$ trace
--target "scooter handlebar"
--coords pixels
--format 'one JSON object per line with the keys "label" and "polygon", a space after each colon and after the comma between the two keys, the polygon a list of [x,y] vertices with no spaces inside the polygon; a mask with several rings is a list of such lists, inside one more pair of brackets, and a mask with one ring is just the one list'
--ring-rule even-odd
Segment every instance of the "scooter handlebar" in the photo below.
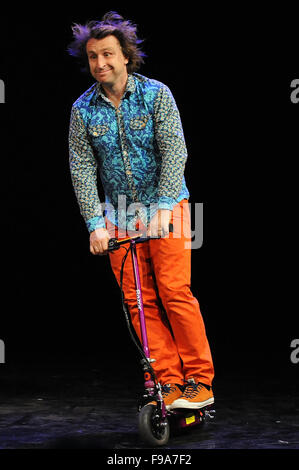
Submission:
{"label": "scooter handlebar", "polygon": [[[155,237],[144,236],[144,234],[139,234],[137,235],[120,240],[116,239],[118,238],[113,238],[109,239],[108,244],[108,251],[112,251],[116,250],[122,245],[130,242],[134,239],[135,243],[140,243],[145,242],[151,239],[157,239],[162,238],[161,236]],[[169,225],[169,232],[173,232],[173,225],[171,222]]]}

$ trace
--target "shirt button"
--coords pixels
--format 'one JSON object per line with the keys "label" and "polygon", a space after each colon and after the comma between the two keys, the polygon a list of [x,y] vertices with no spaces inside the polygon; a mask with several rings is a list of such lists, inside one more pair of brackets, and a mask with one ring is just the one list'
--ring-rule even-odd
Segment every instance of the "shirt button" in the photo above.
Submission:
{"label": "shirt button", "polygon": [[128,152],[127,151],[123,151],[123,154],[126,158],[128,156]]}

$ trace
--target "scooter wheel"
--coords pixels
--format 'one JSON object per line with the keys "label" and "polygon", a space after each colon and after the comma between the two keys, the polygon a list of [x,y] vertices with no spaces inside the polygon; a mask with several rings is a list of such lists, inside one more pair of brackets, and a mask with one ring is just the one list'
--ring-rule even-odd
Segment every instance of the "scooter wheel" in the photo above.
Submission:
{"label": "scooter wheel", "polygon": [[155,405],[147,405],[140,409],[139,416],[139,432],[142,440],[148,444],[155,446],[162,446],[167,444],[169,437],[170,431],[169,424],[167,418],[162,420],[158,413]]}

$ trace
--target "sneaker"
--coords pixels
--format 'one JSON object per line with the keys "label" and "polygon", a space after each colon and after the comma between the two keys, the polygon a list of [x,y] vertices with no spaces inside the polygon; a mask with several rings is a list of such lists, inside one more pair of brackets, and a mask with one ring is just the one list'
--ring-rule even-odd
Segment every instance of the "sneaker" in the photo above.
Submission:
{"label": "sneaker", "polygon": [[184,391],[182,395],[177,399],[173,401],[170,409],[180,408],[199,409],[214,403],[214,398],[213,393],[211,387],[209,391],[203,384],[199,383],[201,382],[196,383],[194,379],[189,379]]}
{"label": "sneaker", "polygon": [[[167,410],[169,410],[171,405],[178,397],[182,396],[182,394],[183,386],[178,384],[164,384],[166,385],[162,385],[162,394],[165,405]],[[156,405],[157,403],[156,401],[152,401],[147,404],[149,405]]]}

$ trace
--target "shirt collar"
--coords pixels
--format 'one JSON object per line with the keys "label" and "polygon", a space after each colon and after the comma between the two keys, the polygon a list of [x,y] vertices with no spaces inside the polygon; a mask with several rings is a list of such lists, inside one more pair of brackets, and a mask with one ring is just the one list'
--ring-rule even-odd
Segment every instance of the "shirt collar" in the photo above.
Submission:
{"label": "shirt collar", "polygon": [[[136,84],[133,75],[129,74],[128,73],[128,77],[126,87],[123,95],[123,99],[125,97],[127,93],[134,93],[136,89]],[[103,89],[100,83],[98,83],[96,88],[97,92],[97,97],[100,97],[106,101],[108,100],[109,101],[106,95],[105,94]]]}

